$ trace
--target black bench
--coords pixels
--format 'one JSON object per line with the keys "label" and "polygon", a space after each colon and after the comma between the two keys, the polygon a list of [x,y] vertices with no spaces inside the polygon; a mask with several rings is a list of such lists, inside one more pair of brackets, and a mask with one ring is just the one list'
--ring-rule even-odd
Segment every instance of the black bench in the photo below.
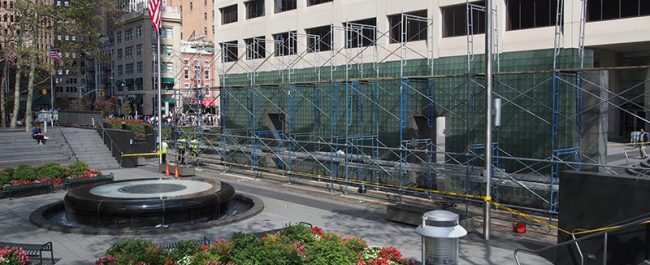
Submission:
{"label": "black bench", "polygon": [[[160,246],[162,249],[171,251],[177,248],[181,241],[177,241],[175,242],[168,242],[156,243],[156,245]],[[204,244],[208,245],[212,242],[206,237],[202,238],[204,239],[198,240],[193,240],[193,241],[198,243],[199,244]]]}
{"label": "black bench", "polygon": [[44,244],[32,244],[20,243],[0,242],[0,247],[12,247],[21,248],[27,253],[28,257],[33,258],[38,258],[40,262],[39,264],[43,264],[43,252],[50,252],[50,260],[53,265],[55,263],[53,253],[53,249],[52,242],[48,242]]}

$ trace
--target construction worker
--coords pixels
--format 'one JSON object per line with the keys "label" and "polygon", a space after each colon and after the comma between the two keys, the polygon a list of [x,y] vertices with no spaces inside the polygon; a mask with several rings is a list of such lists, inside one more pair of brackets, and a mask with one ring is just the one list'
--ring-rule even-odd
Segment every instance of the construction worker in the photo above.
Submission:
{"label": "construction worker", "polygon": [[168,143],[165,141],[163,141],[161,147],[161,152],[162,162],[165,163],[166,163],[166,157],[168,149]]}
{"label": "construction worker", "polygon": [[180,138],[182,139],[178,139],[176,149],[177,147],[178,155],[178,160],[180,164],[184,164],[185,160],[185,152],[187,151],[188,145],[187,140],[184,138]]}
{"label": "construction worker", "polygon": [[194,139],[190,141],[190,150],[194,158],[197,158],[199,153],[199,141],[195,139]]}

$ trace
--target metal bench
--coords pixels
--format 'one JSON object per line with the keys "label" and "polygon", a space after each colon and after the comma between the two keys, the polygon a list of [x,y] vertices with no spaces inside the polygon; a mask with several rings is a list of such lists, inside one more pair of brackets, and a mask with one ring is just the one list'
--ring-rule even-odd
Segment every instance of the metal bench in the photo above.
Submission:
{"label": "metal bench", "polygon": [[[168,242],[156,243],[156,245],[160,246],[162,249],[171,251],[172,250],[176,249],[181,242],[182,241],[176,241],[174,242]],[[204,239],[198,240],[193,240],[193,241],[198,243],[199,244],[204,244],[208,245],[212,242],[206,237],[202,238]]]}
{"label": "metal bench", "polygon": [[0,247],[14,247],[23,249],[27,253],[28,257],[33,258],[38,258],[40,262],[39,264],[43,264],[43,252],[50,252],[50,260],[53,265],[55,263],[53,253],[53,249],[52,242],[48,242],[44,244],[34,244],[18,243],[4,242],[0,242]]}

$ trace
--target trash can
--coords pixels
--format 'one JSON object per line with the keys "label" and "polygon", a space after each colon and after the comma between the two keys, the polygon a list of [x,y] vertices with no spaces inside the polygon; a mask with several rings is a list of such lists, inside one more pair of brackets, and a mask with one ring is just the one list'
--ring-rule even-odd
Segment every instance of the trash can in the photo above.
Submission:
{"label": "trash can", "polygon": [[422,236],[422,265],[454,265],[458,264],[459,256],[459,239],[468,233],[463,227],[459,225],[459,215],[445,210],[435,210],[423,214],[422,219],[422,224],[416,228],[415,232]]}

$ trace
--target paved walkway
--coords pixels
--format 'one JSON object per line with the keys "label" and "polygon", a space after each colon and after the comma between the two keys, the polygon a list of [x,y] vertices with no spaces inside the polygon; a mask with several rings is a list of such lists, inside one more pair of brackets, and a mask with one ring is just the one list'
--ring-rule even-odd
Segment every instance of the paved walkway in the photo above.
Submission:
{"label": "paved walkway", "polygon": [[[274,185],[285,186],[287,184],[275,184],[247,178],[235,178],[209,173],[210,177],[225,178],[239,191],[255,195],[266,204],[263,212],[245,221],[211,229],[173,234],[142,236],[137,237],[157,241],[174,241],[184,239],[199,239],[205,236],[212,239],[227,238],[234,232],[256,232],[279,228],[288,223],[307,222],[341,234],[360,236],[367,240],[370,245],[394,246],[403,251],[405,256],[420,260],[420,239],[414,232],[414,227],[385,221],[382,211],[364,202],[348,203],[336,199],[335,195],[329,196],[316,192],[307,194],[296,191],[291,191],[291,187],[278,188]],[[118,240],[121,236],[67,234],[40,229],[32,225],[29,221],[30,212],[40,206],[64,199],[64,192],[23,198],[0,200],[0,211],[3,217],[0,221],[0,241],[9,241],[33,243],[53,241],[56,257],[61,259],[57,264],[91,264],[112,244]],[[478,265],[493,264],[515,264],[511,250],[518,245],[510,241],[495,239],[487,243],[476,234],[471,234],[461,242],[461,264],[474,264]],[[161,177],[162,175],[155,173],[152,167],[143,167],[135,169],[120,169],[108,171],[114,173],[116,179]],[[541,258],[527,256],[522,260],[522,264],[550,264]]]}

